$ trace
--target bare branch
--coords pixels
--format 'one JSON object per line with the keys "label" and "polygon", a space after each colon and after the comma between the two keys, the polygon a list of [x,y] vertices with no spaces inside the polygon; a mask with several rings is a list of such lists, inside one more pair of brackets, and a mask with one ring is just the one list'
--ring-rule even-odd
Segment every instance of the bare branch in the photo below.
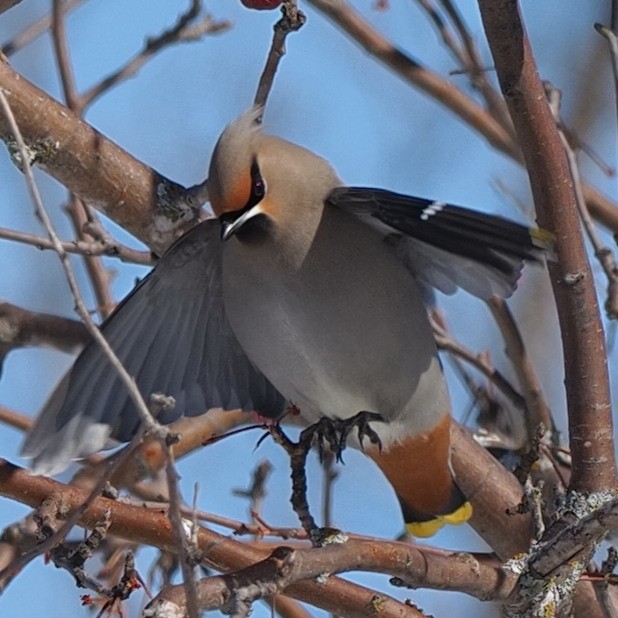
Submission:
{"label": "bare branch", "polygon": [[21,2],[21,0],[0,0],[0,14],[1,14],[13,7]]}
{"label": "bare branch", "polygon": [[[518,3],[513,0],[479,0],[482,17],[501,87],[515,125],[526,162],[540,225],[554,234],[557,260],[549,265],[562,336],[565,365],[565,380],[569,417],[569,432],[573,463],[570,487],[575,498],[586,492],[600,498],[615,487],[616,479],[611,411],[604,339],[591,269],[584,249],[576,203],[576,197],[567,157],[546,97],[543,85],[538,75],[529,41],[519,14]],[[599,537],[587,540],[587,545],[572,562],[561,569],[561,577],[552,579],[557,611],[568,611],[576,584],[596,544]],[[527,611],[531,603],[537,606],[546,581],[533,576],[524,581],[515,611]],[[587,594],[591,588],[579,588]],[[546,534],[552,535],[553,525]]]}
{"label": "bare branch", "polygon": [[305,14],[297,9],[296,0],[287,0],[282,7],[282,18],[274,25],[274,35],[270,50],[268,54],[266,64],[259,81],[257,91],[254,100],[254,105],[258,107],[264,107],[273,84],[279,63],[286,52],[285,43],[287,36],[292,32],[298,31],[304,24],[306,20]]}
{"label": "bare branch", "polygon": [[546,84],[546,88],[552,111],[555,117],[561,141],[566,153],[575,191],[577,206],[584,229],[593,248],[595,256],[599,262],[608,281],[605,308],[608,319],[618,319],[618,267],[611,249],[603,243],[597,231],[587,206],[583,193],[582,184],[576,156],[568,140],[560,120],[560,92]]}
{"label": "bare branch", "polygon": [[0,405],[0,422],[6,425],[24,432],[28,430],[32,425],[32,419],[31,417]]}
{"label": "bare branch", "polygon": [[531,444],[539,426],[543,425],[550,439],[554,428],[554,424],[550,409],[545,400],[539,380],[524,345],[523,339],[513,316],[505,300],[495,297],[486,302],[499,327],[505,342],[506,350],[518,379],[526,404],[526,422],[528,433],[528,443]]}
{"label": "bare branch", "polygon": [[[508,131],[485,110],[451,83],[425,67],[418,61],[403,53],[361,17],[346,0],[307,0],[307,2],[326,15],[346,32],[349,36],[406,82],[420,89],[450,110],[481,135],[495,148],[519,162],[523,159],[518,144],[514,143]],[[614,232],[618,232],[618,205],[591,186],[583,185],[585,198],[594,217]]]}
{"label": "bare branch", "polygon": [[[51,31],[54,50],[59,70],[64,97],[68,107],[79,116],[84,113],[76,87],[67,41],[65,26],[65,18],[68,7],[66,0],[53,0],[52,7],[52,26]],[[84,260],[94,294],[97,300],[98,309],[102,318],[108,317],[116,304],[111,292],[111,277],[109,271],[104,267],[100,258],[96,256],[84,256]],[[71,194],[67,210],[77,237],[87,241],[90,237],[84,228],[87,223],[95,218],[93,211],[75,196]]]}
{"label": "bare branch", "polygon": [[[523,490],[518,480],[472,438],[469,432],[456,423],[451,424],[451,457],[457,483],[471,502],[474,508],[471,525],[492,548],[502,560],[507,560],[515,553],[527,551],[533,534],[532,520],[529,514],[512,516],[507,514],[507,508],[516,506],[521,500]],[[503,530],[508,530],[509,534],[505,535]]]}
{"label": "bare branch", "polygon": [[6,356],[11,350],[24,347],[37,347],[42,346],[51,347],[69,353],[76,353],[91,339],[82,322],[43,313],[32,312],[6,302],[0,302],[0,360]]}
{"label": "bare branch", "polygon": [[[25,29],[2,46],[0,51],[8,57],[26,46],[31,42],[50,28],[52,19],[51,14],[46,14],[45,16]],[[85,1],[83,0],[68,0],[66,8],[67,12],[72,10]],[[12,0],[5,0],[9,2]]]}
{"label": "bare branch", "polygon": [[615,10],[615,5],[613,5],[612,16],[612,28],[606,28],[601,24],[595,23],[594,27],[598,33],[602,35],[607,40],[609,48],[614,82],[614,101],[616,108],[616,115],[618,120],[618,37],[615,29],[618,24],[614,23],[614,21],[617,17]]}
{"label": "bare branch", "polygon": [[479,0],[483,20],[494,59],[500,83],[523,148],[540,225],[554,234],[557,260],[549,265],[562,334],[573,468],[571,488],[578,491],[604,491],[616,485],[612,424],[605,345],[592,274],[583,243],[576,204],[576,198],[567,158],[533,60],[532,52],[514,0]]}
{"label": "bare branch", "polygon": [[435,339],[439,349],[443,350],[465,361],[475,368],[489,380],[519,409],[524,409],[525,401],[521,395],[506,378],[506,377],[491,364],[484,355],[475,352],[465,347],[458,341],[453,338],[443,326],[437,320],[432,317],[431,322]]}
{"label": "bare branch", "polygon": [[421,63],[402,52],[369,24],[344,0],[306,0],[312,5],[325,14],[346,32],[366,50],[411,85],[417,87],[446,107],[486,138],[492,146],[518,160],[520,156],[518,146],[514,144],[507,131],[486,111],[449,81],[424,67]]}
{"label": "bare branch", "polygon": [[[81,255],[91,255],[115,257],[124,262],[151,266],[155,264],[152,254],[147,251],[139,251],[118,243],[110,238],[110,241],[92,240],[60,241],[66,252]],[[26,244],[42,250],[53,250],[54,246],[48,238],[0,227],[0,238]]]}
{"label": "bare branch", "polygon": [[45,209],[29,163],[26,147],[21,133],[6,96],[0,87],[0,105],[6,118],[17,145],[21,157],[27,184],[37,215],[43,224],[46,230],[63,267],[69,287],[74,299],[77,312],[91,336],[101,348],[106,358],[117,373],[128,393],[130,398],[135,405],[144,429],[156,436],[167,436],[167,431],[156,422],[146,406],[137,386],[99,330],[92,320],[81,295],[68,255],[64,250]]}
{"label": "bare branch", "polygon": [[207,12],[198,20],[202,11],[202,6],[200,0],[191,0],[190,5],[186,11],[180,15],[177,21],[174,25],[157,36],[148,38],[146,44],[142,50],[117,70],[105,78],[81,95],[80,102],[84,108],[90,106],[99,97],[113,87],[135,75],[150,59],[164,48],[180,42],[191,42],[200,40],[203,36],[223,32],[231,27],[231,23],[225,20],[217,21]]}
{"label": "bare branch", "polygon": [[193,534],[193,525],[190,532],[187,528],[188,520],[183,520],[181,510],[182,501],[178,484],[179,478],[175,468],[172,444],[170,442],[164,450],[166,458],[166,465],[165,469],[169,496],[169,518],[176,537],[176,552],[179,558],[183,581],[182,587],[186,600],[186,613],[189,618],[199,618],[200,614],[195,578],[195,567],[199,562],[195,550],[191,545],[191,538]]}
{"label": "bare branch", "polygon": [[[505,598],[514,582],[498,565],[485,557],[468,554],[453,554],[405,543],[362,541],[353,540],[343,545],[334,545],[313,550],[303,550],[314,564],[317,560],[322,573],[343,570],[366,570],[390,573],[410,585],[444,587],[444,572],[450,573],[449,586],[480,598]],[[166,514],[159,509],[145,509],[98,497],[80,517],[80,525],[89,528],[95,526],[107,510],[111,513],[109,533],[168,551],[175,552],[175,537]],[[309,580],[296,582],[285,590],[287,594],[340,615],[349,615],[358,618],[375,618],[375,592],[333,577],[320,584]],[[88,493],[73,487],[69,487],[43,477],[36,477],[0,459],[0,495],[37,507],[50,494],[62,492],[65,508],[71,511],[84,502]],[[222,570],[236,570],[245,568],[266,558],[268,552],[218,534],[206,528],[198,528],[198,546],[204,551],[204,562]],[[409,607],[384,595],[379,595],[380,616],[386,618],[407,616],[416,617]]]}
{"label": "bare branch", "polygon": [[[185,189],[160,175],[134,158],[18,74],[6,63],[0,62],[0,88],[9,102],[17,123],[25,140],[29,159],[55,178],[87,203],[98,209],[160,254],[183,231],[194,225],[198,218],[199,205]],[[14,150],[15,142],[7,118],[0,114],[0,137]]]}

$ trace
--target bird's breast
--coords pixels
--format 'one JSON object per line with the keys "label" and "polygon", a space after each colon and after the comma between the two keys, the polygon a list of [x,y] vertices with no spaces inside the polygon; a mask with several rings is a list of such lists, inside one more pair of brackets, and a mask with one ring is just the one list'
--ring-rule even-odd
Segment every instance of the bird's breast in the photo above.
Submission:
{"label": "bird's breast", "polygon": [[281,246],[275,242],[265,243],[258,248],[246,246],[234,239],[226,244],[223,264],[225,305],[233,330],[249,358],[300,411],[310,422],[323,414],[345,418],[363,410],[378,412],[390,420],[405,416],[415,407],[413,418],[420,431],[432,426],[448,406],[445,389],[433,338],[416,283],[374,230],[343,212],[327,211],[300,266],[282,256]]}

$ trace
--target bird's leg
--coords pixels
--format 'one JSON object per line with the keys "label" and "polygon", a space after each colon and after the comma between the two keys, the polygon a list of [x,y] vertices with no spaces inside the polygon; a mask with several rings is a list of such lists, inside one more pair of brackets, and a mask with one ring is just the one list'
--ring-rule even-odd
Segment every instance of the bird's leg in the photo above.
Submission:
{"label": "bird's leg", "polygon": [[342,461],[341,455],[346,446],[347,437],[356,426],[360,444],[362,449],[364,437],[381,449],[381,441],[378,435],[368,424],[373,421],[383,421],[382,415],[371,412],[363,411],[346,420],[323,417],[317,422],[302,431],[298,442],[291,441],[277,423],[268,429],[274,440],[284,448],[290,457],[292,486],[291,504],[303,527],[315,547],[336,542],[344,542],[344,536],[339,530],[332,528],[319,528],[310,512],[307,496],[306,462],[309,451],[315,445],[318,449],[322,460],[324,443],[328,444],[338,461]]}
{"label": "bird's leg", "polygon": [[269,428],[270,433],[275,441],[283,447],[290,457],[292,486],[291,504],[300,521],[303,528],[311,539],[319,529],[313,517],[310,513],[307,497],[307,483],[305,466],[308,453],[311,448],[311,443],[307,444],[303,441],[301,433],[301,440],[297,443],[290,440],[281,428],[279,424],[275,424]]}

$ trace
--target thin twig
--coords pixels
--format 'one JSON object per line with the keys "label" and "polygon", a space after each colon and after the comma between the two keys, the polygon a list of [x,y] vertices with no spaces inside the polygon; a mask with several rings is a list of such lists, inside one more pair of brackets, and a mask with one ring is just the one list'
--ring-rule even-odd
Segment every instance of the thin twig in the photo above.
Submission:
{"label": "thin twig", "polygon": [[[22,32],[15,36],[1,47],[1,52],[8,57],[26,46],[51,27],[52,19],[51,14],[47,14],[36,22],[25,28]],[[66,11],[69,12],[85,1],[83,0],[67,0]]]}
{"label": "thin twig", "polygon": [[[273,468],[272,464],[267,460],[263,460],[253,470],[251,483],[247,489],[233,489],[233,495],[249,499],[249,510],[252,517],[260,516],[263,500],[266,495],[266,483]],[[255,536],[259,536],[258,532]]]}
{"label": "thin twig", "polygon": [[469,72],[469,59],[457,42],[453,33],[431,0],[416,0],[419,5],[423,8],[433,23],[441,37],[444,44],[451,53],[460,66],[465,72]]}
{"label": "thin twig", "polygon": [[292,32],[298,31],[304,24],[306,20],[305,14],[296,7],[296,0],[287,0],[282,7],[282,18],[275,24],[273,39],[264,69],[260,78],[254,101],[256,107],[264,107],[273,84],[274,79],[279,63],[286,52],[285,43],[287,36]]}
{"label": "thin twig", "polygon": [[181,508],[182,501],[178,484],[178,475],[174,463],[174,456],[172,444],[168,444],[165,449],[166,461],[165,471],[169,493],[169,518],[176,537],[176,549],[179,556],[180,564],[183,576],[183,584],[187,602],[187,614],[189,618],[199,618],[200,614],[194,571],[195,553],[189,545],[190,534],[185,525],[186,520],[182,519]]}
{"label": "thin twig", "polygon": [[456,340],[432,317],[431,322],[435,339],[439,348],[465,361],[471,365],[498,387],[501,391],[517,408],[522,409],[525,404],[523,397],[497,368],[488,361],[485,355],[479,354],[474,352]]}
{"label": "thin twig", "polygon": [[601,266],[607,278],[607,296],[605,302],[605,309],[607,317],[614,320],[618,318],[618,266],[610,248],[604,244],[596,229],[583,194],[581,179],[576,156],[564,132],[560,118],[560,93],[557,89],[546,86],[551,109],[554,116],[562,144],[566,153],[574,187],[579,214],[589,240],[594,250],[594,254]]}
{"label": "thin twig", "polygon": [[612,17],[612,25],[611,29],[606,27],[599,23],[595,23],[594,26],[595,30],[607,40],[609,47],[613,75],[614,87],[614,103],[616,107],[616,117],[618,120],[618,38],[614,21],[617,17],[613,4]]}
{"label": "thin twig", "polygon": [[440,0],[441,3],[454,25],[462,42],[467,55],[468,61],[465,66],[469,67],[469,72],[471,83],[482,95],[490,113],[503,127],[510,134],[515,144],[517,140],[511,119],[503,99],[487,79],[487,69],[483,66],[477,46],[457,8],[451,0]]}
{"label": "thin twig", "polygon": [[543,425],[548,433],[547,437],[551,442],[551,433],[554,429],[554,424],[550,409],[544,397],[541,385],[526,350],[523,339],[517,324],[505,300],[496,296],[486,302],[502,334],[505,344],[506,352],[511,361],[512,366],[516,374],[525,399],[526,423],[528,438],[528,444],[532,443],[539,425]]}
{"label": "thin twig", "polygon": [[503,100],[489,82],[486,76],[487,70],[483,65],[475,43],[462,18],[454,5],[448,0],[441,0],[441,4],[454,26],[461,43],[457,41],[454,34],[436,8],[430,0],[417,0],[433,21],[442,38],[443,42],[450,51],[461,68],[460,73],[468,76],[472,86],[482,94],[490,113],[505,129],[511,133],[511,138],[515,141],[514,129]]}
{"label": "thin twig", "polygon": [[14,428],[24,432],[27,431],[31,428],[33,421],[32,417],[10,409],[4,406],[0,406],[0,423]]}
{"label": "thin twig", "polygon": [[99,97],[111,88],[133,76],[156,54],[164,48],[179,42],[189,42],[196,41],[208,34],[214,34],[222,32],[230,28],[232,23],[224,20],[217,21],[207,12],[200,21],[196,21],[202,10],[201,0],[191,0],[190,5],[186,11],[180,15],[177,21],[174,25],[157,36],[148,38],[143,49],[121,67],[81,94],[81,102],[84,108],[88,107]]}
{"label": "thin twig", "polygon": [[126,370],[98,328],[92,320],[81,295],[68,255],[55,231],[43,204],[30,164],[25,144],[7,99],[2,89],[0,89],[0,105],[12,131],[19,150],[26,181],[37,215],[43,224],[46,230],[63,267],[71,292],[75,301],[75,309],[90,333],[99,346],[125,386],[132,401],[135,405],[143,425],[148,432],[158,436],[167,436],[167,431],[153,419],[133,379]]}
{"label": "thin twig", "polygon": [[618,319],[618,266],[610,248],[604,244],[596,229],[595,224],[590,214],[583,192],[576,157],[562,131],[559,132],[569,161],[577,198],[577,203],[584,228],[593,247],[595,256],[599,262],[607,278],[607,285],[606,298],[604,307],[608,318],[614,320]]}
{"label": "thin twig", "polygon": [[[96,240],[77,240],[73,241],[60,241],[63,248],[67,253],[72,253],[84,256],[104,256],[117,258],[123,262],[150,266],[154,264],[154,259],[152,253],[147,251],[139,251],[113,241],[109,243]],[[35,247],[41,250],[54,250],[54,244],[49,238],[6,228],[0,227],[0,238],[17,242]]]}
{"label": "thin twig", "polygon": [[[83,106],[77,91],[67,40],[65,25],[65,19],[67,8],[66,0],[53,0],[52,7],[52,25],[51,29],[53,46],[61,79],[62,88],[67,105],[78,116],[83,116]],[[101,316],[106,319],[116,305],[111,291],[111,276],[108,270],[104,267],[100,258],[96,256],[84,256],[84,261]],[[89,240],[89,235],[83,230],[86,223],[96,218],[92,210],[72,193],[67,208],[76,236],[83,240]]]}
{"label": "thin twig", "polygon": [[609,178],[614,178],[616,175],[616,169],[606,161],[602,157],[595,149],[582,138],[577,133],[574,129],[568,128],[561,123],[561,128],[573,150],[582,152],[591,160],[593,164],[597,166],[604,175]]}

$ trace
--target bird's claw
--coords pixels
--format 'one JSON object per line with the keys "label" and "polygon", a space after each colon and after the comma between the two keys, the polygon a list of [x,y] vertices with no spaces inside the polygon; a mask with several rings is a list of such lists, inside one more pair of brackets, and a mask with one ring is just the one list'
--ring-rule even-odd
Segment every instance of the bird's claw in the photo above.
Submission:
{"label": "bird's claw", "polygon": [[327,444],[335,455],[337,461],[342,462],[342,453],[347,445],[347,439],[353,429],[357,428],[361,450],[364,446],[363,441],[366,437],[372,444],[376,445],[381,449],[381,441],[376,431],[370,426],[370,422],[384,422],[383,416],[374,412],[362,411],[354,416],[347,419],[336,419],[324,417],[304,430],[301,434],[300,442],[309,446],[317,446],[321,461],[323,457],[324,444]]}

